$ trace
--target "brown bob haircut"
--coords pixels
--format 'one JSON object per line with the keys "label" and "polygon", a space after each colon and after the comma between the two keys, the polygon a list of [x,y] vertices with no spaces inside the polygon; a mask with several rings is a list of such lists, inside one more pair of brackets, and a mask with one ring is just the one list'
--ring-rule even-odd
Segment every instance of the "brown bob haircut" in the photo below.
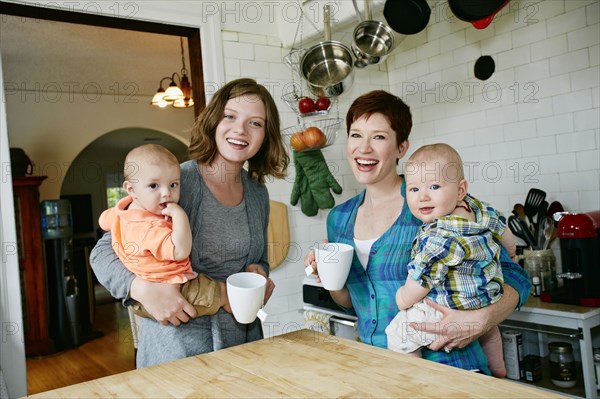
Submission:
{"label": "brown bob haircut", "polygon": [[267,175],[277,178],[284,178],[289,161],[289,158],[283,144],[280,129],[280,121],[278,111],[272,96],[264,86],[249,78],[240,78],[227,83],[216,92],[208,105],[202,111],[198,117],[191,133],[191,140],[188,150],[190,159],[209,164],[213,162],[217,154],[217,147],[215,137],[217,125],[223,120],[226,103],[232,98],[255,95],[259,97],[264,104],[266,112],[265,131],[265,138],[261,147],[255,156],[248,160],[248,172],[250,177],[256,179],[263,184]]}
{"label": "brown bob haircut", "polygon": [[372,115],[378,113],[382,114],[388,121],[392,129],[396,134],[397,143],[400,144],[407,140],[412,127],[412,118],[409,107],[398,97],[388,92],[381,90],[375,90],[360,96],[354,100],[347,113],[346,118],[347,135],[349,133],[352,123],[364,116],[368,118]]}

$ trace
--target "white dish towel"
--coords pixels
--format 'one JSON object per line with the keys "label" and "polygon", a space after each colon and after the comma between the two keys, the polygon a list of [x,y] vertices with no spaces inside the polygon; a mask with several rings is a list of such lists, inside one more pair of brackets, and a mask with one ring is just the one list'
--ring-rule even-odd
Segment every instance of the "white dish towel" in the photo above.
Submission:
{"label": "white dish towel", "polygon": [[331,334],[330,320],[331,316],[327,314],[320,312],[312,310],[304,310],[304,327],[311,330],[327,334]]}

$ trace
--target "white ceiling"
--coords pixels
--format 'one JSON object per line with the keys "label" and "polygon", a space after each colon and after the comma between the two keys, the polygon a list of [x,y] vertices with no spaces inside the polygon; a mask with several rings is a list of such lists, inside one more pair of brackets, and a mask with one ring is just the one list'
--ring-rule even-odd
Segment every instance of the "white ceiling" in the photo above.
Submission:
{"label": "white ceiling", "polygon": [[[5,88],[22,90],[43,90],[51,92],[46,94],[49,98],[55,98],[57,89],[64,95],[72,91],[79,93],[88,90],[90,95],[95,96],[98,87],[104,95],[146,95],[148,103],[158,88],[161,78],[182,70],[180,38],[176,36],[156,34],[109,28],[0,15],[0,49],[2,56]],[[165,146],[180,155],[180,142],[166,134],[137,129],[104,136],[91,144],[93,152],[105,154],[118,154],[145,143],[150,139]],[[185,66],[190,69],[186,38],[184,38]],[[177,112],[194,112],[191,108]]]}
{"label": "white ceiling", "polygon": [[[176,36],[164,35],[43,20],[0,15],[0,48],[2,55],[5,84],[16,84],[20,88],[31,90],[38,86],[43,89],[52,90],[58,86],[65,91],[72,89],[81,91],[85,87],[90,90],[100,87],[103,93],[113,94],[117,91],[126,95],[137,94],[152,96],[158,88],[160,79],[182,69],[181,57],[180,38]],[[187,41],[184,37],[184,45],[186,68],[190,67],[187,49]]]}

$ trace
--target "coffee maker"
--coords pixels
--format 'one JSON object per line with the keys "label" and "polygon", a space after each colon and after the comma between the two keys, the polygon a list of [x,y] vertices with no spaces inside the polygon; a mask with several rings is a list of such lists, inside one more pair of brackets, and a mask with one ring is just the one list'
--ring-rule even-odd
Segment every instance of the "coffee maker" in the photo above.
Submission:
{"label": "coffee maker", "polygon": [[600,306],[600,210],[588,213],[565,213],[560,219],[558,225],[558,236],[560,241],[562,272],[556,276],[563,279],[563,289],[550,293],[550,301],[584,306],[596,307]]}

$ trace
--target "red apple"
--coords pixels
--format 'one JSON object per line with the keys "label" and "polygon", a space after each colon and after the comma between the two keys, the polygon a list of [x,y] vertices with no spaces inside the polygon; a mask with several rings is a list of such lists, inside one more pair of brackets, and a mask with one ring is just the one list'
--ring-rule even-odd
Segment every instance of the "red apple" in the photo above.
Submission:
{"label": "red apple", "polygon": [[303,114],[310,113],[315,111],[315,103],[311,98],[307,97],[304,97],[300,99],[298,103],[298,107],[299,111]]}
{"label": "red apple", "polygon": [[331,101],[326,97],[321,97],[316,101],[315,108],[318,111],[323,111],[327,110],[330,106],[331,105]]}

